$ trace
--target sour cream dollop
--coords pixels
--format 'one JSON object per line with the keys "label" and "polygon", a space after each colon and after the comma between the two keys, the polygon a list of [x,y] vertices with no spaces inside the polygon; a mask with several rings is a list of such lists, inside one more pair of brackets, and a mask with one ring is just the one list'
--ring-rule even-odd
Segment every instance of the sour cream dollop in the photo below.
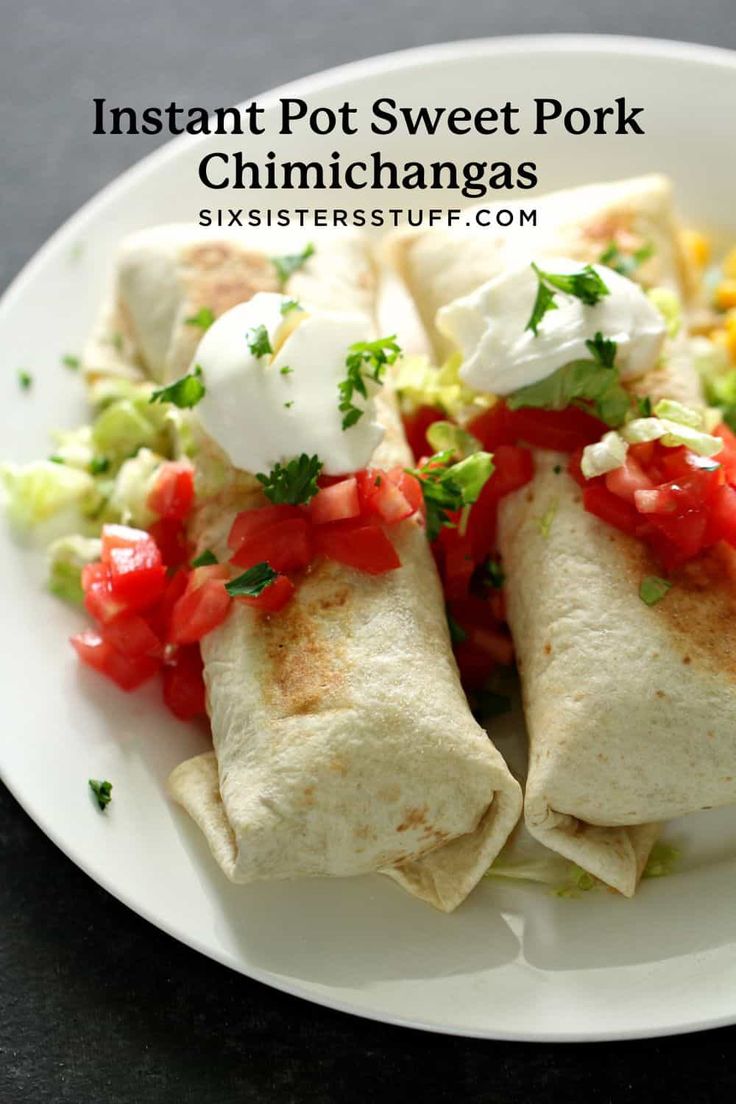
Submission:
{"label": "sour cream dollop", "polygon": [[[282,310],[289,298],[275,293],[257,293],[252,299],[225,312],[203,335],[192,362],[201,368],[206,393],[195,409],[205,431],[219,444],[236,468],[254,473],[267,472],[302,453],[319,456],[326,474],[339,475],[365,468],[385,432],[376,419],[375,402],[355,394],[352,401],[365,412],[356,424],[343,431],[338,384],[347,376],[346,357],[350,344],[372,339],[370,321],[362,315],[322,311]],[[248,345],[257,327],[264,326],[273,352],[257,357]]]}
{"label": "sour cream dollop", "polygon": [[[539,283],[530,261],[504,272],[465,297],[453,301],[438,312],[437,326],[459,349],[464,357],[459,377],[474,389],[503,396],[542,380],[572,361],[592,358],[586,343],[598,332],[617,343],[616,364],[621,379],[638,378],[655,365],[667,334],[664,318],[637,284],[604,266],[592,265],[610,292],[591,307],[572,295],[557,291],[554,300],[557,309],[546,311],[535,334],[526,328],[533,310]],[[540,270],[565,275],[581,271],[583,264],[568,258],[553,258],[538,262]]]}

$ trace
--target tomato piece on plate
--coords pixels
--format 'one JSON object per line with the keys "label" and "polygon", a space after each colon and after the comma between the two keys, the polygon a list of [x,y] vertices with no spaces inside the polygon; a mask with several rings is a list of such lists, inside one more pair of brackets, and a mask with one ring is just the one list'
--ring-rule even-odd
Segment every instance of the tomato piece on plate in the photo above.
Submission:
{"label": "tomato piece on plate", "polygon": [[117,524],[105,524],[102,529],[101,540],[102,549],[101,554],[102,563],[109,563],[112,550],[121,548],[126,549],[134,548],[147,542],[154,543],[150,535],[147,531]]}
{"label": "tomato piece on plate", "polygon": [[256,597],[238,596],[235,600],[263,612],[270,613],[276,612],[285,606],[292,598],[296,588],[288,576],[280,574]]}
{"label": "tomato piece on plate", "polygon": [[400,567],[400,560],[392,543],[382,528],[374,525],[365,524],[354,527],[344,527],[341,522],[330,526],[320,526],[315,529],[315,548],[331,559],[370,574],[380,574]]}
{"label": "tomato piece on plate", "polygon": [[467,638],[469,643],[479,650],[488,654],[495,664],[507,666],[513,662],[513,646],[510,636],[491,626],[480,626],[474,625],[469,628]]}
{"label": "tomato piece on plate", "polygon": [[172,520],[184,520],[190,512],[194,501],[194,473],[191,464],[185,461],[166,461],[160,468],[147,500],[147,504],[150,510],[161,518]]}
{"label": "tomato piece on plate", "polygon": [[[385,524],[394,524],[412,515],[417,510],[403,492],[399,476],[377,469],[370,469],[360,474],[359,488],[362,509],[365,515],[379,517]],[[413,488],[410,493],[416,498]]]}
{"label": "tomato piece on plate", "polygon": [[163,561],[167,568],[177,568],[186,563],[191,558],[192,550],[182,523],[175,519],[162,518],[152,524],[149,533],[156,543],[161,553]]}
{"label": "tomato piece on plate", "polygon": [[86,565],[83,569],[81,578],[84,595],[84,603],[85,607],[92,617],[103,625],[111,621],[125,611],[127,607],[126,603],[112,591],[110,570],[108,566],[99,562]]}
{"label": "tomato piece on plate", "polygon": [[725,423],[721,423],[714,429],[714,435],[721,437],[724,442],[724,448],[713,458],[721,464],[724,471],[726,481],[732,484],[736,484],[736,436]]}
{"label": "tomato piece on plate", "polygon": [[396,467],[387,472],[388,477],[399,489],[411,507],[413,513],[424,512],[424,496],[422,490],[421,482],[416,476],[400,467]]}
{"label": "tomato piece on plate", "polygon": [[443,572],[444,591],[446,599],[462,599],[468,594],[471,578],[476,565],[472,552],[472,545],[468,536],[460,536],[458,530],[446,528],[441,533],[444,551]]}
{"label": "tomato piece on plate", "polygon": [[172,612],[175,604],[184,593],[187,588],[190,575],[189,571],[182,569],[178,569],[167,580],[164,592],[160,600],[146,616],[153,630],[160,640],[168,640]]}
{"label": "tomato piece on plate", "polygon": [[112,593],[125,601],[129,609],[136,610],[145,609],[159,600],[164,591],[166,583],[166,572],[159,549],[152,540],[131,548],[123,547],[110,549],[109,560]]}
{"label": "tomato piece on plate", "polygon": [[446,416],[443,412],[433,406],[422,405],[414,413],[403,416],[403,424],[406,437],[416,461],[433,451],[427,439],[426,433],[429,427],[435,422],[445,420]]}
{"label": "tomato piece on plate", "polygon": [[323,488],[311,499],[308,508],[311,521],[315,524],[323,524],[339,520],[357,517],[360,512],[360,504],[356,477],[349,477]]}
{"label": "tomato piece on plate", "polygon": [[70,638],[73,646],[82,662],[112,680],[122,689],[128,691],[135,689],[154,675],[160,667],[160,661],[156,658],[148,656],[132,657],[121,655],[97,630],[87,630]]}
{"label": "tomato piece on plate", "polygon": [[144,656],[160,657],[164,651],[161,642],[147,621],[137,613],[123,613],[104,625],[101,634],[104,639],[123,655],[130,658],[138,658]]}
{"label": "tomato piece on plate", "polygon": [[198,643],[179,647],[171,659],[162,669],[163,699],[172,714],[181,720],[188,721],[204,714],[206,710],[206,693],[203,675],[203,663]]}
{"label": "tomato piece on plate", "polygon": [[640,491],[650,491],[654,489],[653,481],[648,477],[634,458],[628,454],[623,464],[619,467],[607,473],[604,477],[604,481],[608,490],[622,499],[630,503],[635,503],[635,494]]}
{"label": "tomato piece on plate", "polygon": [[622,531],[629,534],[635,534],[640,523],[640,516],[632,505],[610,492],[605,484],[596,482],[585,487],[583,493],[583,502],[585,509],[605,522]]}
{"label": "tomato piece on plate", "polygon": [[535,447],[564,452],[574,452],[578,447],[599,441],[608,428],[603,422],[577,407],[572,406],[560,411],[549,410],[527,407],[508,412],[508,425],[512,431],[514,441],[523,441]]}
{"label": "tomato piece on plate", "polygon": [[236,516],[228,537],[228,547],[233,551],[237,551],[243,543],[264,530],[282,521],[304,519],[304,514],[299,507],[286,504],[262,507],[243,511]]}
{"label": "tomato piece on plate", "polygon": [[656,527],[688,560],[703,549],[706,536],[708,517],[705,508],[692,510],[687,513],[674,516],[653,519]]}
{"label": "tomato piece on plate", "polygon": [[185,593],[175,602],[171,614],[168,636],[168,642],[175,644],[191,644],[200,640],[224,621],[230,610],[231,599],[225,588],[224,579],[206,578],[198,585],[191,586],[191,580]]}
{"label": "tomato piece on plate", "polygon": [[296,518],[279,522],[254,534],[239,547],[232,557],[231,563],[244,568],[248,568],[265,561],[277,572],[293,571],[309,566],[312,556],[310,525],[305,517],[302,515]]}
{"label": "tomato piece on plate", "polygon": [[469,689],[481,689],[495,668],[496,664],[487,650],[479,647],[468,640],[464,640],[455,646],[454,653],[463,686]]}
{"label": "tomato piece on plate", "polygon": [[709,506],[709,518],[707,534],[707,541],[712,542],[723,540],[736,548],[736,490],[729,485],[722,485],[717,489]]}

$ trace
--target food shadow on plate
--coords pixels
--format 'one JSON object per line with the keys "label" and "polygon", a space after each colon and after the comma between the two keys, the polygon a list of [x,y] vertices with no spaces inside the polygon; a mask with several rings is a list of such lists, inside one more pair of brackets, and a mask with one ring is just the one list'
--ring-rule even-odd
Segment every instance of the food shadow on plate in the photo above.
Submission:
{"label": "food shadow on plate", "polygon": [[382,981],[472,974],[500,967],[519,958],[519,943],[510,926],[485,894],[473,897],[449,917],[410,896],[384,876],[374,875],[350,878],[316,878],[237,885],[230,883],[215,863],[200,832],[182,811],[175,818],[177,830],[204,893],[217,903],[217,934],[222,943],[238,961],[284,976],[337,987],[353,987]]}

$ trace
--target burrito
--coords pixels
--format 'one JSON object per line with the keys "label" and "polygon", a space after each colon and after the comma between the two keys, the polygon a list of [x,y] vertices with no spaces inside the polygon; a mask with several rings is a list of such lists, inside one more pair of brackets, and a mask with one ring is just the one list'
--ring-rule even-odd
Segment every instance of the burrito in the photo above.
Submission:
{"label": "burrito", "polygon": [[[439,350],[462,348],[465,383],[493,370],[505,400],[469,426],[484,441],[484,429],[508,416],[508,427],[533,444],[534,479],[500,503],[497,540],[505,575],[506,608],[518,665],[530,746],[524,810],[526,829],[540,841],[627,896],[633,895],[659,821],[736,800],[736,701],[730,643],[736,561],[725,508],[732,503],[732,438],[725,426],[705,425],[698,379],[686,333],[665,340],[665,325],[652,322],[647,303],[632,281],[660,289],[651,299],[672,308],[674,291],[686,302],[692,288],[667,180],[656,176],[565,191],[539,201],[539,233],[512,236],[400,234],[391,249]],[[573,389],[584,376],[613,363],[622,358],[621,385],[597,395],[597,406]],[[515,343],[513,368],[523,385],[514,394],[501,377],[507,341]],[[595,306],[573,301],[589,279],[605,286]],[[546,296],[554,305],[537,323],[536,337],[524,325]],[[628,410],[604,425],[600,412],[622,402]],[[570,321],[575,310],[591,328],[576,335]],[[545,356],[552,376],[529,380]],[[558,290],[583,273],[585,278],[568,297]],[[553,449],[567,435],[577,455]],[[652,472],[661,461],[671,475]],[[549,378],[558,388],[551,402]]]}
{"label": "burrito", "polygon": [[[169,777],[170,792],[200,826],[221,869],[235,882],[314,875],[347,876],[380,871],[437,908],[451,912],[473,888],[498,853],[521,814],[521,792],[489,738],[468,710],[453,657],[440,585],[418,512],[390,527],[391,552],[401,563],[395,570],[374,574],[319,556],[303,572],[291,601],[279,612],[265,613],[234,600],[227,618],[200,641],[214,751],[182,763]],[[122,246],[113,292],[85,356],[85,370],[93,383],[118,370],[108,351],[124,356],[126,372],[166,383],[202,369],[206,394],[199,409],[182,412],[182,433],[198,442],[193,457],[199,491],[188,531],[196,551],[224,561],[234,521],[269,505],[263,485],[248,467],[266,412],[258,411],[260,378],[242,400],[219,396],[213,373],[229,325],[244,342],[246,311],[254,322],[273,313],[273,325],[252,328],[272,341],[273,366],[307,403],[312,402],[299,371],[320,373],[335,351],[314,336],[335,334],[374,337],[375,273],[361,238],[352,235],[314,236],[315,247],[302,242],[197,233],[178,225],[137,233]],[[372,469],[402,471],[412,462],[388,382],[370,398],[372,414],[354,427],[378,442],[369,460]],[[284,461],[291,441],[316,440],[342,458],[348,433],[335,435],[320,414],[299,425],[298,398],[294,410],[274,410],[265,434]],[[223,449],[208,430],[229,420],[232,409],[243,410],[230,449]],[[283,318],[305,318],[280,339]],[[204,316],[209,326],[203,337],[195,322]],[[336,459],[333,473],[352,472]]]}

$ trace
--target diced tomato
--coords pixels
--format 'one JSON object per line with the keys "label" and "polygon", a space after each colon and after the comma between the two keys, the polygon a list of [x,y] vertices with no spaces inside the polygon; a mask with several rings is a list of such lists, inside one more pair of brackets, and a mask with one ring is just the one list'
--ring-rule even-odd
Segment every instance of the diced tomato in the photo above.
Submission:
{"label": "diced tomato", "polygon": [[388,477],[399,489],[410,505],[413,513],[424,510],[424,498],[420,480],[414,475],[400,467],[396,467],[387,472]]}
{"label": "diced tomato", "polygon": [[168,461],[161,465],[155,481],[148,497],[147,504],[150,510],[161,518],[172,520],[184,520],[190,512],[194,501],[194,473],[191,464],[185,461]]}
{"label": "diced tomato", "polygon": [[393,544],[380,526],[365,524],[354,526],[347,526],[340,522],[330,525],[317,527],[314,534],[316,551],[321,552],[329,558],[370,574],[380,574],[400,567],[400,561]]}
{"label": "diced tomato", "polygon": [[470,626],[484,627],[488,625],[492,617],[492,613],[489,602],[486,598],[475,595],[471,595],[461,599],[449,600],[448,605],[448,611],[458,624],[466,629]]}
{"label": "diced tomato", "polygon": [[150,535],[147,531],[117,524],[105,524],[102,529],[101,542],[101,562],[109,565],[112,549],[133,549],[147,543],[154,543]]}
{"label": "diced tomato", "polygon": [[511,421],[512,413],[504,402],[497,402],[491,407],[471,420],[467,427],[469,431],[482,445],[485,450],[494,452],[499,445],[515,445],[517,438]]}
{"label": "diced tomato", "polygon": [[150,535],[155,541],[161,553],[163,561],[168,569],[177,568],[183,565],[190,559],[192,552],[183,524],[179,520],[162,518],[152,524],[149,531]]}
{"label": "diced tomato", "polygon": [[128,608],[132,610],[142,610],[154,604],[163,594],[166,583],[166,571],[159,551],[154,542],[150,541],[135,548],[113,548],[109,555],[111,588],[114,595],[125,601]]}
{"label": "diced tomato", "polygon": [[468,640],[470,644],[482,651],[486,652],[495,663],[506,666],[510,665],[513,661],[513,646],[510,637],[502,632],[487,626],[471,626],[468,631]]}
{"label": "diced tomato", "polygon": [[571,406],[561,411],[546,410],[535,408],[521,408],[508,413],[508,425],[512,433],[514,441],[523,441],[535,447],[564,452],[571,452],[578,448],[599,440],[608,428],[603,422],[577,407]]}
{"label": "diced tomato", "polygon": [[182,596],[174,604],[171,615],[168,637],[169,642],[175,644],[191,644],[200,640],[224,621],[230,609],[231,599],[225,588],[224,580],[210,577],[199,585],[189,586]]}
{"label": "diced tomato", "polygon": [[706,540],[710,541],[723,540],[736,548],[736,490],[729,485],[722,485],[717,489],[709,506],[709,522]]}
{"label": "diced tomato", "polygon": [[443,529],[444,560],[443,577],[445,597],[449,600],[463,598],[468,594],[471,578],[476,565],[473,557],[471,539],[466,535],[461,537],[457,529]]}
{"label": "diced tomato", "polygon": [[433,451],[427,440],[426,433],[428,428],[435,422],[445,420],[446,415],[436,408],[424,405],[420,407],[412,414],[404,416],[403,421],[405,434],[416,461]]}
{"label": "diced tomato", "polygon": [[[358,488],[361,510],[367,518],[377,517],[387,524],[394,524],[412,515],[417,509],[403,492],[402,486],[406,485],[413,500],[416,501],[416,491],[409,481],[418,482],[400,469],[394,469],[391,473],[371,468],[358,474]],[[401,478],[406,475],[406,482]],[[419,495],[423,498],[419,487]]]}
{"label": "diced tomato", "polygon": [[163,653],[163,648],[160,640],[147,621],[137,613],[122,613],[104,626],[102,630],[102,636],[109,643],[121,654],[130,658],[138,658],[144,656],[160,657]]}
{"label": "diced tomato", "polygon": [[604,480],[607,490],[630,503],[634,503],[636,492],[652,491],[654,485],[650,478],[646,475],[635,459],[628,454],[623,464],[619,467],[605,474]]}
{"label": "diced tomato", "polygon": [[310,526],[306,517],[302,516],[279,522],[257,532],[241,544],[230,561],[240,567],[247,568],[266,561],[276,572],[287,572],[307,567],[312,557]]}
{"label": "diced tomato", "polygon": [[344,519],[356,517],[360,512],[360,506],[357,481],[355,477],[350,477],[339,481],[320,490],[311,500],[308,508],[311,519],[314,524],[322,524]]}
{"label": "diced tomato", "polygon": [[162,674],[164,702],[172,713],[181,720],[189,721],[205,713],[206,695],[203,673],[203,664],[200,649],[196,643],[178,648],[169,662],[163,667]]}
{"label": "diced tomato", "polygon": [[583,501],[585,509],[605,522],[626,533],[635,534],[639,524],[639,515],[632,505],[610,492],[604,483],[590,481],[583,491]]}
{"label": "diced tomato", "polygon": [[732,484],[736,484],[736,436],[725,423],[721,423],[714,429],[714,434],[722,438],[724,442],[724,448],[714,458],[722,465],[725,475],[726,481]]}
{"label": "diced tomato", "polygon": [[154,675],[160,667],[160,660],[149,656],[132,657],[121,655],[97,630],[87,630],[70,638],[72,644],[83,663],[109,678],[124,690],[129,691],[135,689]]}
{"label": "diced tomato", "polygon": [[465,640],[455,645],[454,652],[463,685],[466,689],[482,689],[496,665],[488,651],[475,645],[469,640]]}
{"label": "diced tomato", "polygon": [[236,516],[230,531],[227,542],[230,549],[236,551],[248,540],[257,534],[280,522],[305,518],[302,510],[296,506],[283,504],[269,506],[243,511]]}
{"label": "diced tomato", "polygon": [[288,576],[280,574],[274,579],[272,583],[263,590],[260,595],[254,597],[240,596],[234,600],[266,613],[276,612],[283,608],[293,597],[295,590],[295,586]]}
{"label": "diced tomato", "polygon": [[190,572],[180,569],[167,579],[166,587],[160,600],[151,611],[147,614],[147,618],[153,630],[160,640],[168,640],[169,636],[170,622],[173,609],[177,601],[184,593],[187,588]]}
{"label": "diced tomato", "polygon": [[648,471],[654,457],[656,449],[656,441],[651,441],[630,445],[628,450],[627,457],[634,460],[643,470]]}
{"label": "diced tomato", "polygon": [[494,469],[484,488],[497,500],[527,484],[533,478],[534,472],[533,458],[529,449],[511,445],[498,445],[494,451],[493,456]]}
{"label": "diced tomato", "polygon": [[208,582],[228,580],[231,575],[231,568],[226,564],[218,564],[204,565],[194,568],[188,573],[187,580],[187,589],[191,591],[199,587]]}
{"label": "diced tomato", "polygon": [[701,551],[704,546],[708,517],[704,507],[678,516],[656,518],[654,522],[655,526],[666,538],[687,559],[691,558]]}
{"label": "diced tomato", "polygon": [[573,478],[578,485],[584,488],[588,485],[588,481],[582,473],[581,464],[584,447],[578,447],[570,456],[567,467],[568,474]]}
{"label": "diced tomato", "polygon": [[106,624],[124,612],[126,608],[126,603],[112,592],[110,569],[107,565],[99,563],[85,565],[82,572],[82,586],[84,593],[84,604],[91,616],[101,624]]}

